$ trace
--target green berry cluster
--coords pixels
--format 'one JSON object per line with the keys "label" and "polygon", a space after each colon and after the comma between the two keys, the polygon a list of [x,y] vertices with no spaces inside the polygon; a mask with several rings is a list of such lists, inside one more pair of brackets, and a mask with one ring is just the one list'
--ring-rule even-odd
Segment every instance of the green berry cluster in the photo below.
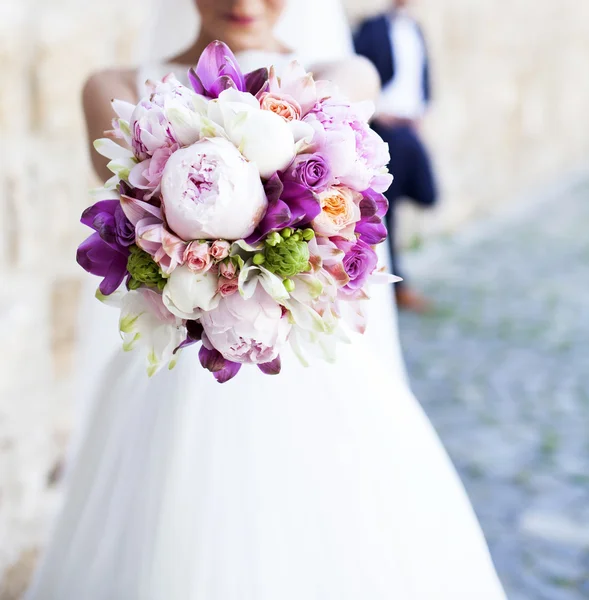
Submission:
{"label": "green berry cluster", "polygon": [[278,232],[273,232],[266,237],[264,249],[253,257],[254,264],[261,265],[276,275],[284,278],[284,284],[288,292],[294,291],[294,283],[291,278],[300,273],[311,270],[308,242],[313,239],[315,235],[313,229],[298,230],[288,227]]}

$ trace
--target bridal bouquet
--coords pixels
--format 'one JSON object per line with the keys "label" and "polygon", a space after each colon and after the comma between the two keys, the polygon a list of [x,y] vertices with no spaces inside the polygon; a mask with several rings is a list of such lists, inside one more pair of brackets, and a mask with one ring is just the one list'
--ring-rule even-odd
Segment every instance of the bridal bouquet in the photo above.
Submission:
{"label": "bridal bouquet", "polygon": [[173,368],[180,350],[200,341],[199,362],[221,382],[231,379],[244,363],[256,364],[267,375],[280,372],[280,353],[288,342],[305,364],[304,346],[317,349],[328,359],[333,359],[335,341],[347,338],[340,323],[344,316],[354,329],[364,331],[361,303],[367,296],[366,285],[373,280],[394,280],[377,269],[375,246],[387,237],[382,221],[388,205],[382,193],[390,184],[387,145],[367,126],[371,105],[349,103],[327,82],[317,81],[294,61],[280,79],[272,68],[243,74],[228,46],[216,41],[205,50],[196,68],[189,71],[190,89],[169,74],[160,82],[147,82],[147,95],[136,105],[114,99],[115,118],[108,138],[96,140],[95,149],[108,159],[114,176],[95,192],[97,202],[83,213],[81,221],[95,231],[78,249],[77,261],[86,271],[102,277],[97,297],[120,308],[120,330],[126,351],[141,343],[147,350],[149,376],[165,365]]}

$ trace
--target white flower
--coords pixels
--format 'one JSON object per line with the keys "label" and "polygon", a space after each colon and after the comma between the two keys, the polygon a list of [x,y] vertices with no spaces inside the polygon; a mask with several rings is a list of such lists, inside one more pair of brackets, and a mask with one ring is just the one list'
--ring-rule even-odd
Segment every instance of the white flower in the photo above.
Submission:
{"label": "white flower", "polygon": [[218,275],[209,271],[194,274],[186,264],[175,269],[171,274],[163,291],[162,296],[163,303],[170,312],[183,319],[196,319],[204,311],[208,311],[216,307],[219,302],[219,296],[217,295]]}
{"label": "white flower", "polygon": [[169,312],[162,303],[162,298],[156,291],[146,288],[127,292],[121,300],[121,312],[119,326],[124,342],[123,348],[127,351],[131,350],[138,344],[147,348],[148,373],[150,377],[168,362],[170,369],[175,365],[174,351],[186,338],[187,333],[182,321]]}
{"label": "white flower", "polygon": [[253,164],[247,162],[232,143],[222,138],[201,140],[186,148],[176,151],[168,160],[163,172],[161,184],[164,212],[169,226],[178,236],[187,241],[202,239],[217,239],[234,240],[247,237],[252,233],[264,215],[267,207],[267,198],[257,170]]}
{"label": "white flower", "polygon": [[261,109],[259,102],[253,95],[233,89],[227,89],[220,94],[217,100],[209,102],[209,117],[215,122],[222,126],[227,136],[247,159],[256,164],[261,177],[268,178],[278,171],[285,170],[295,156],[295,137],[294,133],[299,131],[294,124],[287,122],[280,116],[270,111]]}
{"label": "white flower", "polygon": [[223,298],[216,309],[202,314],[200,320],[209,342],[228,360],[235,362],[262,364],[274,360],[279,354],[286,342],[291,326],[280,305],[265,292],[262,286],[258,286],[250,299],[243,298],[240,294],[234,293]]}

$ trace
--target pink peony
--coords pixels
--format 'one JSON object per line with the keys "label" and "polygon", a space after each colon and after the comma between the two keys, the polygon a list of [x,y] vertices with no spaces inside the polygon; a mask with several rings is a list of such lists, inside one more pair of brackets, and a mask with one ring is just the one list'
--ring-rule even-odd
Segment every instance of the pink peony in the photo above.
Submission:
{"label": "pink peony", "polygon": [[316,109],[304,118],[304,122],[313,127],[315,134],[309,151],[323,153],[334,170],[333,174],[339,182],[359,192],[371,188],[377,192],[384,192],[393,180],[386,167],[389,161],[388,145],[370,128],[367,121],[371,114],[370,103],[358,103],[353,105],[333,99],[327,99],[319,104]]}
{"label": "pink peony", "polygon": [[291,328],[288,318],[284,317],[282,307],[265,292],[259,284],[251,298],[245,299],[238,293],[234,293],[221,299],[217,307],[201,315],[200,320],[209,341],[226,359],[234,362],[260,364],[270,362],[278,356],[286,341]]}
{"label": "pink peony", "polygon": [[211,256],[209,250],[209,243],[194,241],[188,244],[184,252],[183,258],[184,262],[193,273],[200,273],[208,271],[212,264]]}
{"label": "pink peony", "polygon": [[148,200],[160,191],[160,186],[164,168],[169,158],[179,147],[176,143],[171,146],[166,146],[155,150],[151,158],[145,160],[139,163],[130,171],[129,178],[129,183],[134,187],[139,189],[148,190],[148,194],[144,197]]}
{"label": "pink peony", "polygon": [[171,146],[177,143],[172,127],[165,114],[164,109],[154,104],[148,99],[143,99],[136,107],[132,115],[130,125],[132,140],[132,148],[135,155],[141,162],[152,156],[156,150],[164,147]]}

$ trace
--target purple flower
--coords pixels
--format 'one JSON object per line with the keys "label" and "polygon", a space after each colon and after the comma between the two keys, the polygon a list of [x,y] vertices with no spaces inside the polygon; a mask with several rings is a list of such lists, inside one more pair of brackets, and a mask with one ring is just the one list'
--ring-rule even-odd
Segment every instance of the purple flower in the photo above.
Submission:
{"label": "purple flower", "polygon": [[101,201],[86,209],[83,213],[81,219],[81,223],[95,230],[105,242],[123,247],[127,247],[131,245],[135,242],[135,228],[124,213],[118,200],[107,200]]}
{"label": "purple flower", "polygon": [[364,286],[367,278],[376,268],[378,261],[377,255],[371,247],[362,240],[358,240],[354,246],[345,253],[343,260],[343,266],[345,271],[349,278],[349,282],[341,290],[347,294],[352,294]]}
{"label": "purple flower", "polygon": [[[195,93],[212,98],[217,98],[222,91],[229,88],[234,88],[240,91],[246,91],[246,81],[238,65],[236,58],[227,45],[219,41],[214,41],[208,45],[202,54],[195,69],[191,68],[187,74]],[[253,87],[257,84],[256,77],[252,73],[248,84]]]}
{"label": "purple flower", "polygon": [[281,360],[279,355],[275,359],[266,363],[258,364],[258,368],[265,374],[270,375],[275,375],[280,373],[281,369]]}
{"label": "purple flower", "polygon": [[196,343],[201,340],[203,331],[202,325],[198,321],[194,320],[187,320],[186,323],[187,336],[185,340],[176,347],[173,352],[175,354],[179,351]]}
{"label": "purple flower", "polygon": [[199,359],[203,367],[212,372],[216,380],[220,383],[224,383],[235,377],[241,368],[241,364],[227,360],[215,349],[214,349],[204,334],[202,340],[203,343],[199,352]]}
{"label": "purple flower", "polygon": [[301,227],[311,222],[321,211],[320,203],[312,191],[303,185],[294,181],[282,181],[278,172],[266,182],[265,189],[268,200],[268,207],[265,215],[255,232],[245,240],[251,244],[256,243],[271,232],[294,226]]}
{"label": "purple flower", "polygon": [[387,235],[387,230],[383,222],[383,219],[388,209],[388,202],[384,195],[369,189],[363,193],[363,198],[360,203],[361,219],[356,225],[354,233],[358,234],[360,239],[368,244],[373,245],[380,243],[386,239]]}
{"label": "purple flower", "polygon": [[128,250],[122,251],[120,249],[109,244],[103,240],[97,231],[84,241],[78,248],[76,258],[81,267],[91,274],[103,277],[103,279],[99,286],[100,291],[103,295],[107,296],[114,292],[121,284],[127,274],[127,268]]}
{"label": "purple flower", "polygon": [[301,154],[296,157],[286,173],[285,179],[299,183],[316,192],[323,191],[330,183],[332,178],[331,171],[329,164],[325,157],[319,153],[313,154]]}
{"label": "purple flower", "polygon": [[100,290],[104,295],[108,295],[115,291],[122,282],[127,273],[126,265],[129,253],[129,246],[135,242],[135,229],[124,213],[118,200],[106,200],[99,202],[85,210],[82,215],[81,222],[95,230],[93,234],[79,246],[77,253],[77,261],[87,272],[104,278],[100,285]]}
{"label": "purple flower", "polygon": [[244,75],[246,91],[254,96],[267,90],[268,87],[269,73],[268,69],[264,67],[248,73]]}

